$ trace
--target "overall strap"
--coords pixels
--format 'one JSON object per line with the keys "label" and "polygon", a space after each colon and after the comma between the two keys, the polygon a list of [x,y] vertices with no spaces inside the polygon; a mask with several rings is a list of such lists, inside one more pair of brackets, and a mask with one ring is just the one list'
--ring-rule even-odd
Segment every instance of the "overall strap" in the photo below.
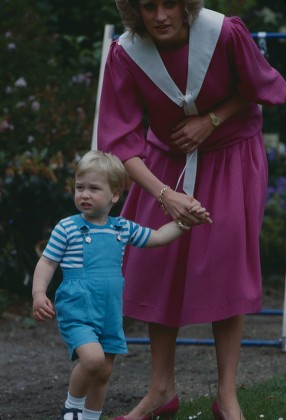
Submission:
{"label": "overall strap", "polygon": [[[71,216],[71,218],[77,227],[80,232],[83,236],[83,243],[85,244],[89,244],[93,241],[92,240],[90,236],[90,228],[83,218],[80,214],[75,215]],[[85,246],[84,245],[83,248],[83,252],[85,248]]]}
{"label": "overall strap", "polygon": [[80,231],[83,226],[87,226],[87,225],[84,220],[82,216],[79,214],[75,214],[77,215],[70,216],[70,217]]}

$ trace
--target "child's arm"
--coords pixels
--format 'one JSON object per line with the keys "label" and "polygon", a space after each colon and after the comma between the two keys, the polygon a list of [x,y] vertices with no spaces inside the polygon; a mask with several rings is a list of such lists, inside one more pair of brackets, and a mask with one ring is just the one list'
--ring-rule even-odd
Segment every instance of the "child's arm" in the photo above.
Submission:
{"label": "child's arm", "polygon": [[[171,242],[181,236],[183,232],[191,229],[191,226],[183,223],[180,221],[173,221],[162,226],[157,230],[152,230],[150,235],[144,247],[156,247],[165,245]],[[196,202],[189,208],[189,212],[195,214],[201,215],[204,219],[204,223],[208,223],[211,224],[212,222],[208,212],[206,212],[206,209],[201,206],[200,203]]]}
{"label": "child's arm", "polygon": [[146,249],[148,247],[156,247],[165,245],[171,242],[176,239],[182,235],[184,231],[188,230],[191,228],[190,226],[180,225],[174,221],[171,222],[166,224],[162,226],[157,230],[152,230],[150,235],[145,245]]}
{"label": "child's arm", "polygon": [[52,302],[47,298],[46,291],[58,266],[58,263],[43,256],[39,260],[37,264],[34,272],[32,293],[33,299],[33,315],[36,320],[40,321],[44,321],[53,317],[55,313]]}
{"label": "child's arm", "polygon": [[190,230],[190,225],[189,227],[185,226],[179,227],[179,225],[174,221],[171,222],[166,224],[162,226],[157,230],[152,230],[150,235],[145,245],[145,247],[156,247],[168,244],[169,243],[181,236],[184,230]]}

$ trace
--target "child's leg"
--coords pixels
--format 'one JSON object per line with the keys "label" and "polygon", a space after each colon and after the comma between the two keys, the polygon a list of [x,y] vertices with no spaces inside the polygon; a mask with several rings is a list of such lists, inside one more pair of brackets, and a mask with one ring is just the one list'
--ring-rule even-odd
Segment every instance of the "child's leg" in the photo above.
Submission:
{"label": "child's leg", "polygon": [[114,355],[106,354],[104,366],[100,370],[95,376],[90,384],[85,403],[85,405],[82,411],[82,420],[99,420],[101,415],[106,396],[108,385],[109,380],[112,370]]}
{"label": "child's leg", "polygon": [[85,408],[89,410],[93,410],[98,411],[102,410],[105,401],[109,380],[112,372],[112,368],[115,355],[111,354],[105,354],[105,362],[100,371],[96,374],[91,383],[86,397],[85,404]]}
{"label": "child's leg", "polygon": [[67,399],[65,403],[65,408],[62,413],[62,419],[70,419],[77,418],[82,419],[81,412],[83,410],[86,396],[93,379],[103,367],[105,363],[105,356],[101,346],[99,343],[89,343],[79,347],[76,350],[80,360],[73,370],[71,375]]}
{"label": "child's leg", "polygon": [[[78,347],[77,352],[79,360],[71,375],[67,402],[72,400],[81,404],[85,401],[84,407],[81,405],[82,413],[82,420],[86,420],[93,419],[98,420],[100,416],[105,401],[108,384],[109,379],[112,371],[112,367],[115,355],[109,354],[104,354],[101,345],[97,343],[91,343]],[[76,408],[80,408],[78,404]]]}
{"label": "child's leg", "polygon": [[73,370],[70,379],[69,388],[69,392],[73,397],[78,398],[82,398],[86,396],[88,392],[90,386],[94,378],[100,371],[104,367],[105,363],[105,355],[100,344],[98,343],[88,343],[77,348],[76,351],[79,357],[79,361]]}

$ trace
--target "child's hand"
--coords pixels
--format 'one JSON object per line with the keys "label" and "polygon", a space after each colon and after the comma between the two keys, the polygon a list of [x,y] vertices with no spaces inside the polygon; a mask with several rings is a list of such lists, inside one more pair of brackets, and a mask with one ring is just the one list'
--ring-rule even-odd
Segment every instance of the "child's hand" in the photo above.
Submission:
{"label": "child's hand", "polygon": [[45,292],[39,292],[34,295],[33,308],[33,314],[34,318],[38,321],[45,321],[52,318],[55,314],[54,308],[52,303],[47,297]]}
{"label": "child's hand", "polygon": [[189,196],[184,193],[178,192],[171,189],[168,187],[164,195],[164,206],[168,212],[171,217],[175,220],[180,228],[182,228],[178,222],[186,226],[191,226],[198,225],[206,223],[211,224],[212,222],[210,214],[201,204],[201,203],[192,196]]}
{"label": "child's hand", "polygon": [[200,203],[197,202],[190,206],[188,210],[190,214],[192,214],[197,218],[199,219],[201,224],[206,223],[212,224],[212,220],[210,217],[210,213],[206,211],[206,208],[202,207]]}

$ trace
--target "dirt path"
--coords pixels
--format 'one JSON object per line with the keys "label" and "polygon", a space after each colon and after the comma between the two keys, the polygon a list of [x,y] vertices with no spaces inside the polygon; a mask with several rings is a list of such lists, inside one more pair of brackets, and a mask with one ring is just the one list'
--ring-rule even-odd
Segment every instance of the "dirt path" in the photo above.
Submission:
{"label": "dirt path", "polygon": [[[0,323],[0,420],[22,420],[31,419],[36,420],[59,419],[59,412],[65,398],[68,384],[69,375],[73,365],[68,359],[65,347],[58,334],[56,322],[37,324],[30,318],[30,304],[26,303],[20,312],[17,306],[9,309]],[[149,345],[133,345],[129,346],[129,354],[116,359],[104,412],[108,416],[116,412],[125,413],[144,395],[147,389],[149,373]],[[178,345],[176,366],[177,390],[181,399],[186,400],[211,393],[215,394],[216,372],[215,354],[213,346]],[[242,347],[239,369],[238,380],[239,386],[247,386],[255,382],[262,381],[286,370],[286,353],[282,352],[279,347],[252,347]],[[247,316],[243,339],[276,340],[281,337],[282,321],[281,316]],[[184,327],[180,332],[180,338],[211,338],[210,325]],[[126,337],[147,337],[147,327],[141,323],[126,322]],[[263,308],[283,309],[283,293],[265,297]]]}

